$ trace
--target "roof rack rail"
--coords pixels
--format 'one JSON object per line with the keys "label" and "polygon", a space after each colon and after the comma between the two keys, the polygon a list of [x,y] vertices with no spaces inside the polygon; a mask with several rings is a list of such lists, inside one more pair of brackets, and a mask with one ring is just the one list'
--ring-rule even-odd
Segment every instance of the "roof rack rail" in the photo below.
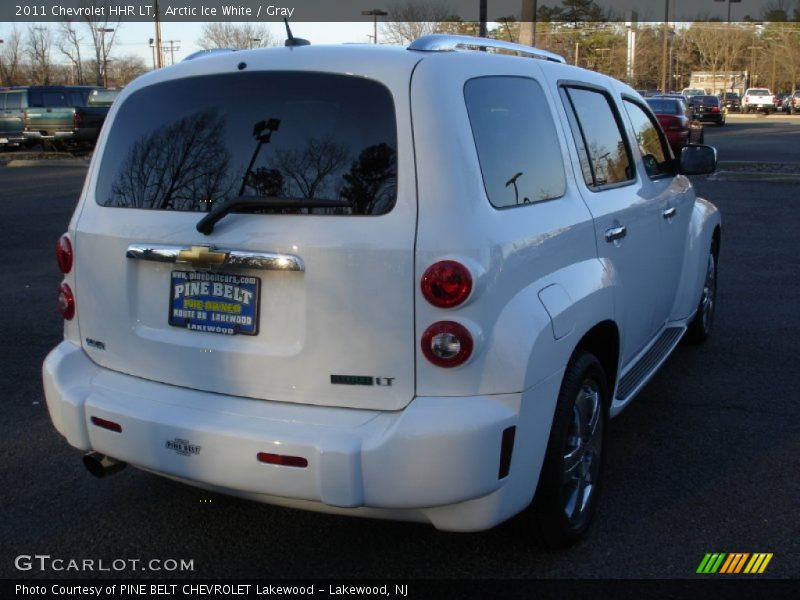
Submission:
{"label": "roof rack rail", "polygon": [[519,55],[561,63],[566,63],[564,57],[548,51],[525,45],[478,37],[442,34],[433,34],[418,38],[408,46],[408,50],[436,52],[448,52],[467,48],[488,48],[499,49],[515,53]]}
{"label": "roof rack rail", "polygon": [[238,49],[228,48],[210,48],[212,49],[199,50],[183,58],[181,62],[184,62],[218,54],[225,53],[236,52]]}

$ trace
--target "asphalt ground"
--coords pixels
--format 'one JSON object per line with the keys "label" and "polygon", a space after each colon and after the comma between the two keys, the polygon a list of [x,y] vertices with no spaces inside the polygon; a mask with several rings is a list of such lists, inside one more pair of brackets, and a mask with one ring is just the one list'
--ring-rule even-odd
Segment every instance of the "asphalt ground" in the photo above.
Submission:
{"label": "asphalt ground", "polygon": [[[0,212],[2,224],[0,286],[0,484],[1,520],[0,578],[84,577],[88,574],[15,569],[18,555],[46,554],[67,559],[192,559],[195,569],[189,573],[123,571],[114,577],[190,576],[200,578],[391,578],[410,579],[619,578],[692,579],[705,552],[769,552],[775,554],[763,578],[800,578],[800,428],[798,424],[797,353],[800,330],[797,247],[800,208],[796,185],[753,181],[696,181],[698,193],[717,203],[723,214],[723,227],[717,319],[712,339],[702,347],[680,346],[635,402],[610,424],[605,486],[596,523],[585,541],[565,553],[539,549],[516,520],[482,534],[445,534],[425,525],[340,517],[273,507],[206,492],[131,468],[101,481],[90,476],[81,464],[81,452],[70,447],[52,428],[43,399],[40,370],[45,354],[60,341],[61,324],[54,305],[60,278],[54,259],[55,240],[66,228],[82,184],[85,169],[38,167],[0,170]],[[734,122],[707,131],[706,142],[718,146],[721,160],[761,160],[762,148],[773,147],[784,156],[797,157],[797,124],[766,120]]]}

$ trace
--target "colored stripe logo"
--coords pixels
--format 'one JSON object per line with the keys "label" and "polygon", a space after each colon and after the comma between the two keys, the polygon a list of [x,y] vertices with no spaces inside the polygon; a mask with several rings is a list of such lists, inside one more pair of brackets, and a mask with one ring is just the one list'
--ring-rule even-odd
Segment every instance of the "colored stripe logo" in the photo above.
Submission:
{"label": "colored stripe logo", "polygon": [[699,574],[762,574],[773,557],[773,553],[706,553],[696,571]]}

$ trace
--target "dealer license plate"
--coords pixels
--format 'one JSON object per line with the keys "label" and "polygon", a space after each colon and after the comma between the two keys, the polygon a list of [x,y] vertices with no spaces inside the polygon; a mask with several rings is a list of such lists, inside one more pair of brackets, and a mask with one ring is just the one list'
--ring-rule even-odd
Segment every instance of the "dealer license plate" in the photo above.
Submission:
{"label": "dealer license plate", "polygon": [[171,271],[169,325],[177,327],[181,327],[195,331],[233,335],[237,334],[257,335],[258,329],[260,278],[221,273],[181,271]]}

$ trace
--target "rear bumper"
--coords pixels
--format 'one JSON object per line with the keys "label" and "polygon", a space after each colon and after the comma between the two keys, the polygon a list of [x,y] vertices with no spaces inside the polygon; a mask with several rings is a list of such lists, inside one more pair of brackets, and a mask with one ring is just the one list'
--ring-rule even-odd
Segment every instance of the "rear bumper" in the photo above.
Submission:
{"label": "rear bumper", "polygon": [[[56,428],[76,448],[96,451],[131,464],[198,485],[266,501],[316,510],[352,509],[354,514],[446,523],[442,528],[459,529],[458,520],[441,507],[458,509],[473,499],[483,498],[502,489],[510,477],[499,478],[503,430],[517,425],[520,395],[416,398],[402,411],[388,412],[312,406],[246,399],[175,387],[121,374],[97,366],[73,343],[64,341],[49,354],[42,369],[48,410]],[[510,516],[490,502],[484,515],[470,514],[464,529],[476,530],[490,527]],[[256,457],[261,452],[303,457],[309,462],[305,468],[260,463]],[[121,424],[121,434],[92,424],[92,416]],[[193,450],[178,452],[189,443]]]}
{"label": "rear bumper", "polygon": [[68,141],[73,139],[75,135],[74,131],[25,131],[24,136],[27,141],[32,142],[47,140],[55,140],[60,141],[64,140]]}

